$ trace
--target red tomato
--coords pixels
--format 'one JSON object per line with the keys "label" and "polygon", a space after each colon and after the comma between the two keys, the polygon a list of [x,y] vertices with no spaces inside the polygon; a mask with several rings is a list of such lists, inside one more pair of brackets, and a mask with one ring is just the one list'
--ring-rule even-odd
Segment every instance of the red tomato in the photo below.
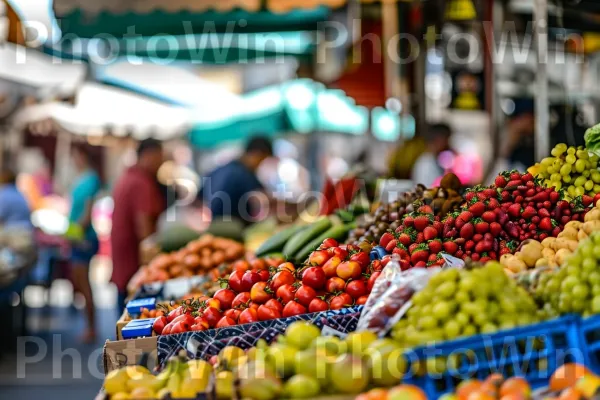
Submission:
{"label": "red tomato", "polygon": [[261,280],[261,281],[266,282],[268,281],[270,277],[270,273],[268,269],[262,269],[257,272]]}
{"label": "red tomato", "polygon": [[220,301],[214,298],[212,298],[206,301],[204,306],[207,307],[212,307],[218,310],[221,310],[221,306]]}
{"label": "red tomato", "polygon": [[251,301],[248,306],[248,308],[253,308],[251,309],[257,310],[260,305],[261,304]]}
{"label": "red tomato", "polygon": [[250,271],[246,271],[248,272],[245,272],[241,279],[242,291],[246,292],[251,290],[252,286],[256,283],[261,281],[260,275],[258,273]]}
{"label": "red tomato", "polygon": [[173,319],[172,323],[173,322],[175,324],[179,322],[183,322],[187,325],[192,325],[194,322],[194,317],[190,314],[183,314]]}
{"label": "red tomato", "polygon": [[293,300],[294,300],[295,296],[296,289],[290,284],[285,284],[280,287],[279,288],[276,293],[277,298],[279,298],[284,305],[288,303]]}
{"label": "red tomato", "polygon": [[165,316],[161,316],[161,317],[156,318],[153,324],[153,329],[158,335],[162,334],[163,330],[165,326],[168,322],[166,317]]}
{"label": "red tomato", "polygon": [[326,283],[326,288],[327,292],[332,293],[337,293],[343,291],[346,286],[346,282],[342,279],[336,276],[336,277],[329,278]]}
{"label": "red tomato", "polygon": [[272,299],[268,301],[264,304],[267,307],[275,309],[281,313],[283,309],[283,306],[279,301],[275,299]]}
{"label": "red tomato", "polygon": [[268,288],[268,282],[258,282],[253,285],[251,289],[250,294],[252,301],[256,303],[261,304],[265,303],[272,298],[272,290]]}
{"label": "red tomato", "polygon": [[240,306],[244,306],[250,302],[251,298],[250,293],[248,292],[242,292],[237,295],[234,299],[232,303],[232,308],[239,308]]}
{"label": "red tomato", "polygon": [[327,302],[319,298],[314,298],[310,303],[308,309],[309,312],[318,312],[325,311],[329,309],[329,306]]}
{"label": "red tomato", "polygon": [[171,322],[176,318],[184,313],[184,310],[182,306],[179,306],[168,313],[167,317],[167,321],[170,322]]}
{"label": "red tomato", "polygon": [[380,275],[381,273],[380,271],[376,271],[372,273],[368,280],[367,285],[367,291],[369,294],[372,290],[374,286],[375,282]]}
{"label": "red tomato", "polygon": [[377,272],[378,272],[382,271],[383,267],[381,260],[373,260],[370,266],[372,271]]}
{"label": "red tomato", "polygon": [[[199,316],[195,318],[194,319],[194,325],[200,325],[204,326],[205,329],[209,329],[211,326],[215,326],[214,325],[211,325],[208,320],[205,316]],[[218,319],[216,323],[215,321],[215,325],[218,321]]]}
{"label": "red tomato", "polygon": [[288,270],[281,270],[274,275],[270,282],[270,287],[275,291],[285,284],[293,284],[296,280],[292,272]]}
{"label": "red tomato", "polygon": [[322,243],[320,247],[322,249],[327,249],[338,246],[338,243],[335,239],[331,238],[326,238]]}
{"label": "red tomato", "polygon": [[260,305],[260,306],[257,311],[257,315],[259,320],[262,321],[276,319],[281,318],[281,311],[277,309],[268,307],[269,306],[264,305]]}
{"label": "red tomato", "polygon": [[330,309],[335,310],[351,306],[353,304],[353,300],[351,296],[346,293],[342,293],[336,296],[335,296],[330,299]]}
{"label": "red tomato", "polygon": [[173,324],[169,323],[167,323],[161,333],[163,335],[167,335],[171,333],[171,330],[173,326]]}
{"label": "red tomato", "polygon": [[314,289],[318,289],[322,288],[325,284],[326,277],[324,272],[321,267],[309,267],[303,272],[302,277],[302,281],[303,285],[309,286]]}
{"label": "red tomato", "polygon": [[217,323],[216,328],[221,328],[225,327],[232,326],[236,325],[236,322],[232,319],[226,316],[225,316]]}
{"label": "red tomato", "polygon": [[228,317],[236,322],[237,322],[238,319],[240,314],[241,314],[241,311],[236,309],[228,309],[224,314],[224,316]]}
{"label": "red tomato", "polygon": [[[189,324],[183,321],[179,321],[174,323],[170,333],[173,334],[183,333],[189,331],[192,324]],[[193,317],[192,320],[193,322]]]}
{"label": "red tomato", "polygon": [[222,317],[223,315],[219,310],[212,307],[208,307],[207,309],[203,311],[203,316],[206,320],[208,323],[210,327],[214,327]]}
{"label": "red tomato", "polygon": [[214,293],[213,298],[218,300],[223,310],[225,310],[230,309],[233,301],[236,295],[232,290],[228,289],[221,289]]}
{"label": "red tomato", "polygon": [[261,258],[256,258],[258,259],[255,259],[250,262],[250,266],[253,270],[257,272],[261,270],[268,270],[268,266],[266,261],[265,260]]}
{"label": "red tomato", "polygon": [[243,292],[242,277],[244,276],[245,272],[240,270],[236,270],[230,274],[228,281],[229,286],[235,293]]}
{"label": "red tomato", "polygon": [[285,306],[283,310],[282,316],[285,318],[291,317],[297,315],[303,314],[307,312],[307,310],[304,306],[300,304],[295,301],[289,301]]}
{"label": "red tomato", "polygon": [[246,324],[256,322],[258,321],[258,316],[257,312],[258,311],[253,308],[249,308],[242,311],[238,319],[238,324]]}
{"label": "red tomato", "polygon": [[349,253],[348,252],[347,250],[341,247],[335,247],[334,249],[333,247],[333,252],[334,256],[338,257],[339,259],[343,261],[347,258]]}
{"label": "red tomato", "polygon": [[208,329],[204,326],[205,325],[200,324],[194,324],[190,326],[190,331],[204,331]]}
{"label": "red tomato", "polygon": [[367,301],[369,296],[367,295],[366,295],[359,297],[356,301],[356,305],[362,305],[366,304]]}
{"label": "red tomato", "polygon": [[245,272],[250,269],[250,264],[245,260],[238,260],[233,263],[233,269],[234,271],[238,271]]}
{"label": "red tomato", "polygon": [[362,296],[366,294],[367,294],[367,287],[365,283],[361,280],[354,280],[350,282],[346,285],[346,287],[345,292],[349,294],[352,298],[357,299]]}
{"label": "red tomato", "polygon": [[317,295],[315,290],[309,286],[303,285],[301,286],[300,286],[296,292],[295,297],[296,301],[307,308],[310,303],[316,296]]}
{"label": "red tomato", "polygon": [[336,271],[337,275],[341,278],[345,280],[352,279],[358,279],[362,273],[362,269],[359,263],[355,261],[347,261],[341,263],[338,267]]}
{"label": "red tomato", "polygon": [[331,255],[328,251],[324,250],[317,250],[312,252],[309,256],[309,264],[313,266],[320,266],[324,265],[326,261],[330,258],[331,258]]}
{"label": "red tomato", "polygon": [[358,262],[361,267],[361,268],[365,268],[369,265],[370,261],[370,257],[368,256],[370,255],[365,252],[361,251],[360,252],[353,254],[350,258],[351,261],[355,261]]}
{"label": "red tomato", "polygon": [[286,262],[281,264],[277,267],[278,271],[285,270],[287,270],[293,273],[294,271],[295,273],[295,266],[290,262]]}
{"label": "red tomato", "polygon": [[331,258],[323,265],[322,269],[327,279],[328,278],[336,276],[337,267],[342,263],[342,259],[337,256],[335,256]]}

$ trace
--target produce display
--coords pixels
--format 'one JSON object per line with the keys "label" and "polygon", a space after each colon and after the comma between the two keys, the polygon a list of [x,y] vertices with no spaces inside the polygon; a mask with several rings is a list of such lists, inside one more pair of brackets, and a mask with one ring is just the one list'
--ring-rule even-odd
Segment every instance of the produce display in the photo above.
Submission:
{"label": "produce display", "polygon": [[175,252],[167,254],[163,253],[155,257],[146,267],[141,269],[137,279],[138,286],[143,284],[166,280],[181,277],[188,277],[196,275],[209,274],[213,274],[214,278],[221,276],[222,271],[217,270],[221,265],[228,262],[232,262],[244,256],[244,247],[239,243],[230,239],[220,238],[207,234],[193,241],[189,242],[187,246]]}
{"label": "produce display", "polygon": [[108,395],[109,400],[140,399],[145,400],[159,398],[163,398],[168,395],[174,399],[193,399],[199,394],[204,393],[209,387],[213,371],[212,366],[207,362],[200,360],[193,360],[185,361],[185,357],[174,357],[160,374],[155,375],[143,366],[129,366],[109,372],[106,376],[104,382],[104,392]]}
{"label": "produce display", "polygon": [[364,304],[382,267],[381,263],[371,264],[368,254],[361,251],[357,246],[339,246],[334,238],[325,238],[316,251],[310,254],[307,264],[298,268],[290,262],[285,262],[274,268],[265,263],[236,263],[233,271],[228,278],[221,281],[223,287],[216,291],[212,297],[205,296],[184,304],[174,309],[167,315],[156,319],[153,330],[160,335],[193,331],[199,331],[293,316],[305,313],[339,309],[357,304]]}
{"label": "produce display", "polygon": [[428,189],[424,186],[419,184],[413,192],[403,193],[399,199],[389,204],[380,205],[372,214],[367,215],[365,219],[360,223],[358,227],[350,232],[348,242],[357,245],[363,242],[378,243],[382,235],[389,230],[396,230],[401,224],[401,219],[405,214],[413,212],[421,205],[426,205],[430,207],[432,211],[436,216],[443,217],[447,214],[461,205],[464,199],[460,196],[461,187],[460,180],[453,174],[447,174],[440,183],[440,187]]}

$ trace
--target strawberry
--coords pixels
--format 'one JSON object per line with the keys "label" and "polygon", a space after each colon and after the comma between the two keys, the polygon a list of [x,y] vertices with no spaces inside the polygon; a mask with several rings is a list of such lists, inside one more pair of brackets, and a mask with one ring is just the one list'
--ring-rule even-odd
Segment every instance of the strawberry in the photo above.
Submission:
{"label": "strawberry", "polygon": [[432,214],[434,213],[432,208],[428,205],[423,205],[417,209],[417,212],[422,213]]}
{"label": "strawberry", "polygon": [[390,243],[393,239],[394,241],[394,236],[390,232],[386,232],[381,236],[379,244],[380,246],[385,248],[389,242]]}
{"label": "strawberry", "polygon": [[460,230],[460,237],[461,237],[465,239],[469,239],[473,236],[474,232],[474,227],[472,223],[471,222],[467,222]]}
{"label": "strawberry", "polygon": [[455,238],[458,234],[458,230],[456,228],[452,228],[451,230],[447,232],[444,236],[444,238],[448,239],[451,238]]}
{"label": "strawberry", "polygon": [[477,243],[476,244],[474,250],[475,253],[483,253],[486,249],[486,242],[481,241]]}
{"label": "strawberry", "polygon": [[472,261],[477,262],[480,260],[480,255],[477,253],[473,253],[471,256]]}
{"label": "strawberry", "polygon": [[457,252],[458,248],[458,245],[455,243],[451,241],[447,241],[443,243],[442,246],[445,252],[451,255],[453,255]]}
{"label": "strawberry", "polygon": [[458,249],[454,255],[454,256],[458,258],[462,258],[464,255],[464,251],[460,249]]}
{"label": "strawberry", "polygon": [[420,244],[414,243],[412,243],[408,248],[409,253],[412,254],[419,245]]}
{"label": "strawberry", "polygon": [[476,235],[475,233],[471,239],[472,240],[477,243],[479,241],[483,240],[484,236],[482,234],[478,233],[476,233]]}
{"label": "strawberry", "polygon": [[528,206],[526,206],[521,215],[523,218],[528,220],[537,215],[537,212],[535,208]]}
{"label": "strawberry", "polygon": [[442,234],[445,238],[449,231],[453,229],[455,225],[455,221],[454,217],[450,216],[449,216],[444,219],[442,233]]}
{"label": "strawberry", "polygon": [[490,233],[494,236],[496,237],[497,236],[502,232],[502,226],[497,222],[492,222],[490,225]]}
{"label": "strawberry", "polygon": [[538,215],[541,219],[542,218],[550,217],[550,213],[548,209],[542,208],[538,210]]}
{"label": "strawberry", "polygon": [[468,240],[465,244],[464,248],[465,248],[466,251],[471,251],[475,246],[475,242],[471,240]]}
{"label": "strawberry", "polygon": [[501,188],[505,187],[507,183],[507,182],[506,178],[502,175],[498,175],[495,179],[494,184],[496,187]]}
{"label": "strawberry", "polygon": [[487,195],[483,192],[478,192],[477,195],[477,200],[482,201],[482,202],[488,199]]}
{"label": "strawberry", "polygon": [[533,180],[534,178],[532,174],[530,173],[526,173],[519,178],[524,182],[534,181]]}
{"label": "strawberry", "polygon": [[434,227],[430,226],[429,226],[425,228],[423,232],[424,238],[425,241],[429,241],[434,239],[437,238],[438,234],[438,232]]}
{"label": "strawberry", "polygon": [[394,254],[397,254],[402,259],[408,258],[409,257],[409,253],[405,246],[401,245],[403,244],[398,244],[398,246],[392,250],[393,255]]}
{"label": "strawberry", "polygon": [[465,195],[465,201],[466,199],[467,203],[471,203],[471,202],[476,196],[476,192],[472,191],[468,191]]}
{"label": "strawberry", "polygon": [[555,237],[559,235],[561,231],[561,228],[559,226],[555,226],[553,230],[552,231],[552,236]]}
{"label": "strawberry", "polygon": [[477,219],[473,222],[475,222],[474,228],[477,233],[482,234],[483,234],[489,231],[489,224],[486,222],[480,219]]}
{"label": "strawberry", "polygon": [[414,218],[414,223],[413,221],[414,226],[417,231],[422,232],[431,222],[430,218],[426,215],[419,215],[418,217]]}
{"label": "strawberry", "polygon": [[492,211],[493,211],[501,206],[500,205],[499,201],[495,198],[492,198],[488,200],[486,204],[486,209]]}
{"label": "strawberry", "polygon": [[511,170],[510,173],[509,179],[512,181],[517,181],[515,180],[521,181],[521,174],[520,172],[516,170]]}
{"label": "strawberry", "polygon": [[459,218],[466,222],[470,221],[473,217],[473,214],[469,211],[463,211],[458,215],[457,219]]}
{"label": "strawberry", "polygon": [[491,223],[496,221],[496,215],[494,212],[490,211],[487,211],[483,213],[481,217],[485,222]]}
{"label": "strawberry", "polygon": [[398,241],[397,239],[393,239],[389,242],[388,242],[386,246],[384,247],[385,249],[388,253],[392,252],[392,250],[398,245]]}
{"label": "strawberry", "polygon": [[425,241],[425,237],[423,232],[418,232],[416,236],[415,242],[418,244],[424,243]]}
{"label": "strawberry", "polygon": [[510,201],[512,197],[510,192],[509,192],[505,190],[503,192],[502,190],[500,197],[502,202],[506,203],[506,202]]}
{"label": "strawberry", "polygon": [[435,239],[428,242],[428,245],[430,253],[435,254],[436,254],[442,251],[443,245],[442,247],[442,243],[439,239]]}
{"label": "strawberry", "polygon": [[[550,200],[553,204],[558,202],[560,200],[561,196],[559,192],[555,191],[551,191],[549,194],[549,202]],[[594,200],[594,204],[596,203]],[[597,194],[596,196],[598,196]]]}
{"label": "strawberry", "polygon": [[437,259],[437,254],[430,254],[428,258],[428,264],[430,265],[434,263]]}
{"label": "strawberry", "polygon": [[416,238],[416,234],[414,237],[410,235],[410,234],[406,232],[402,232],[398,237],[398,242],[407,247],[414,243],[414,239]]}
{"label": "strawberry", "polygon": [[474,215],[472,216],[478,217],[482,215],[485,211],[485,205],[483,202],[479,201],[470,206],[468,210],[470,212]]}
{"label": "strawberry", "polygon": [[428,246],[424,244],[420,244],[415,248],[413,252],[411,252],[411,263],[414,265],[421,261],[425,262],[427,261],[429,257]]}
{"label": "strawberry", "polygon": [[513,204],[507,209],[507,213],[514,218],[518,218],[520,216],[521,212],[521,208],[520,204],[515,204],[517,203]]}
{"label": "strawberry", "polygon": [[412,227],[414,224],[414,220],[413,216],[407,214],[404,218],[403,223],[405,227]]}
{"label": "strawberry", "polygon": [[490,188],[486,188],[481,192],[485,195],[486,199],[491,199],[496,197],[497,195],[497,193],[495,189]]}
{"label": "strawberry", "polygon": [[444,224],[440,221],[434,221],[433,223],[433,227],[438,232],[438,236],[442,231],[443,233]]}
{"label": "strawberry", "polygon": [[553,227],[553,224],[551,218],[547,217],[545,218],[543,218],[538,225],[538,228],[543,231],[552,231]]}
{"label": "strawberry", "polygon": [[566,210],[570,208],[570,203],[564,200],[561,200],[557,202],[557,207],[558,207],[563,210]]}
{"label": "strawberry", "polygon": [[582,195],[581,197],[581,201],[584,207],[588,207],[589,205],[593,203],[593,199],[591,196],[587,195]]}

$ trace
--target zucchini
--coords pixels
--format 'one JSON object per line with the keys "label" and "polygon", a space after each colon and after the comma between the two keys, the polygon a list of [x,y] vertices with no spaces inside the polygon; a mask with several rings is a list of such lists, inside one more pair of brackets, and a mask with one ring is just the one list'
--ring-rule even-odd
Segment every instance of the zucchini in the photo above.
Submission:
{"label": "zucchini", "polygon": [[287,242],[283,248],[282,252],[287,259],[292,259],[295,253],[299,251],[309,242],[327,230],[332,226],[332,222],[328,217],[324,217],[309,225],[309,226],[305,229],[292,236]]}
{"label": "zucchini", "polygon": [[271,237],[261,244],[255,253],[257,257],[261,257],[268,254],[280,252],[291,237],[305,229],[306,229],[310,226],[304,225],[299,226],[295,225],[282,230]]}
{"label": "zucchini", "polygon": [[337,239],[335,240],[340,241],[346,238],[350,230],[354,229],[357,225],[354,223],[348,223],[350,224],[332,226],[332,227],[308,243],[299,251],[294,255],[293,259],[298,262],[304,262],[308,258],[310,254],[318,248],[325,239],[330,238]]}

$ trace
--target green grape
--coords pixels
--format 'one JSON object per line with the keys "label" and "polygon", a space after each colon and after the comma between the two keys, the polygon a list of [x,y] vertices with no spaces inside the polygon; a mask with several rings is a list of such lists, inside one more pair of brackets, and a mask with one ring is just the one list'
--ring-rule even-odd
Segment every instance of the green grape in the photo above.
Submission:
{"label": "green grape", "polygon": [[600,186],[599,184],[595,184],[593,190],[594,193],[600,193]]}
{"label": "green grape", "polygon": [[589,154],[587,150],[578,150],[576,153],[577,158],[584,160],[590,159],[589,158]]}
{"label": "green grape", "polygon": [[435,318],[439,320],[447,320],[450,315],[452,311],[452,307],[449,302],[442,301],[440,302],[439,302],[433,306],[432,313]]}
{"label": "green grape", "polygon": [[600,313],[600,295],[595,295],[592,300],[591,303],[591,309],[592,313],[596,314]]}
{"label": "green grape", "polygon": [[554,181],[552,185],[557,191],[562,189],[562,182],[560,181]]}
{"label": "green grape", "polygon": [[593,163],[594,162],[596,162],[597,163],[600,159],[596,154],[591,154],[589,157],[589,161]]}
{"label": "green grape", "polygon": [[574,185],[570,185],[567,189],[567,193],[568,193],[570,197],[575,197],[575,187]]}
{"label": "green grape", "polygon": [[564,175],[562,178],[563,182],[566,183],[570,183],[572,179],[571,175]]}
{"label": "green grape", "polygon": [[584,186],[584,187],[586,191],[590,191],[592,190],[594,186],[594,182],[591,180],[587,180]]}
{"label": "green grape", "polygon": [[579,159],[578,159],[575,164],[575,170],[580,173],[582,173],[585,169],[586,171],[587,164],[585,160]]}
{"label": "green grape", "polygon": [[540,164],[546,167],[553,164],[554,158],[552,157],[547,157],[543,159],[542,160]]}
{"label": "green grape", "polygon": [[578,279],[574,276],[569,276],[563,280],[561,286],[561,290],[564,295],[564,292],[570,292],[576,285],[580,283]]}
{"label": "green grape", "polygon": [[587,180],[585,177],[581,176],[580,176],[576,178],[574,182],[574,186],[579,187],[584,185]]}
{"label": "green grape", "polygon": [[575,299],[584,299],[588,296],[589,292],[589,289],[587,285],[583,284],[579,284],[575,286],[574,286],[572,290],[572,294]]}
{"label": "green grape", "polygon": [[450,340],[460,336],[461,330],[461,324],[458,322],[454,320],[448,320],[444,326],[444,331],[446,339]]}
{"label": "green grape", "polygon": [[577,160],[577,158],[572,154],[568,154],[565,159],[565,161],[569,164],[575,164]]}
{"label": "green grape", "polygon": [[548,166],[546,170],[547,174],[551,175],[558,172],[558,170],[553,166]]}
{"label": "green grape", "polygon": [[556,147],[551,150],[551,155],[555,157],[559,157],[567,150],[564,150],[560,149]]}
{"label": "green grape", "polygon": [[560,169],[560,174],[564,176],[569,175],[571,172],[572,168],[571,164],[564,164]]}
{"label": "green grape", "polygon": [[575,188],[575,196],[581,196],[585,194],[585,188],[580,186]]}
{"label": "green grape", "polygon": [[419,326],[420,328],[428,330],[436,328],[438,323],[436,319],[431,316],[422,316],[419,321]]}
{"label": "green grape", "polygon": [[572,147],[570,147],[567,149],[567,153],[570,155],[575,155],[576,151],[576,148]]}
{"label": "green grape", "polygon": [[600,247],[594,247],[593,254],[594,252],[593,257],[586,257],[583,261],[581,265],[582,265],[583,270],[590,272],[594,271],[597,267],[596,252],[596,248],[600,248]]}
{"label": "green grape", "polygon": [[551,181],[556,182],[560,182],[562,178],[560,174],[558,173],[553,173],[550,178]]}
{"label": "green grape", "polygon": [[589,179],[591,174],[591,171],[588,169],[587,169],[582,172],[582,176]]}

